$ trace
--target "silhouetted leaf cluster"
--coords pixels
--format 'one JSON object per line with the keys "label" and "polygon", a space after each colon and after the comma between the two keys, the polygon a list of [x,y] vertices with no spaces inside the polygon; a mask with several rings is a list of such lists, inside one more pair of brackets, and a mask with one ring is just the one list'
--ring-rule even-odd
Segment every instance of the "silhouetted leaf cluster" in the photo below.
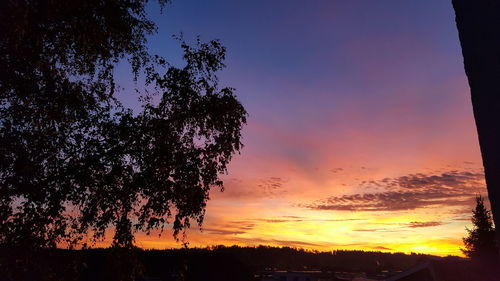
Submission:
{"label": "silhouetted leaf cluster", "polygon": [[[224,67],[225,49],[218,40],[204,43],[199,40],[191,47],[180,38],[186,64],[182,67],[171,66],[163,58],[147,53],[146,36],[155,32],[156,26],[146,15],[147,0],[77,0],[73,1],[53,0],[32,1],[21,0],[0,2],[0,129],[0,244],[25,247],[54,247],[59,244],[78,245],[86,234],[90,234],[90,241],[103,238],[107,230],[114,227],[113,245],[132,248],[135,231],[149,231],[172,224],[175,236],[190,225],[192,219],[201,225],[210,187],[223,185],[218,175],[224,173],[232,155],[241,149],[241,129],[246,120],[246,111],[234,96],[233,88],[219,88],[216,73]],[[136,114],[121,105],[115,97],[114,67],[121,60],[127,60],[135,77],[144,75],[150,94],[159,96],[159,102],[153,103],[149,96],[143,96],[143,110]],[[161,7],[169,0],[159,0]]]}

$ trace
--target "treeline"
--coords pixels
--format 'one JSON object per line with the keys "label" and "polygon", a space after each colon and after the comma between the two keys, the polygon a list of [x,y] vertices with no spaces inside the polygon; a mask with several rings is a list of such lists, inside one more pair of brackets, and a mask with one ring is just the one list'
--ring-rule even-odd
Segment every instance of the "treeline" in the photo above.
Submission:
{"label": "treeline", "polygon": [[195,248],[187,250],[175,250],[159,251],[155,250],[145,251],[151,253],[178,254],[181,252],[186,252],[190,255],[198,255],[206,253],[228,255],[238,260],[249,267],[252,271],[273,270],[313,270],[336,271],[363,271],[368,272],[385,270],[392,271],[397,271],[406,269],[416,264],[419,260],[432,256],[420,254],[388,253],[376,251],[366,251],[340,250],[324,252],[288,247],[282,247],[260,246],[255,247],[225,246],[214,246],[206,248]]}
{"label": "treeline", "polygon": [[438,280],[445,281],[468,281],[483,280],[487,281],[498,280],[496,276],[486,272],[482,266],[474,263],[467,259],[454,256],[442,257],[413,253],[409,254],[372,251],[339,250],[324,252],[288,247],[259,246],[255,247],[225,246],[214,246],[205,248],[176,249],[168,250],[141,250],[138,255],[148,272],[155,273],[150,276],[160,276],[161,272],[165,270],[166,264],[173,265],[170,269],[178,268],[185,269],[186,280],[254,280],[252,275],[266,271],[281,270],[319,270],[325,272],[363,272],[369,275],[375,275],[381,272],[391,272],[390,275],[400,271],[404,271],[418,264],[429,262]]}
{"label": "treeline", "polygon": [[[127,276],[134,275],[136,280],[254,280],[254,275],[260,272],[278,270],[316,270],[336,272],[361,272],[372,273],[384,271],[402,271],[427,260],[445,261],[447,259],[419,254],[387,253],[380,252],[339,250],[330,252],[322,252],[286,247],[257,246],[257,247],[221,246],[204,248],[175,249],[163,250],[145,250],[137,249],[130,251],[116,249],[56,250],[40,250],[29,254],[19,253],[14,249],[0,249],[0,280],[116,280],[123,279],[119,275]],[[463,260],[459,258],[448,258],[449,261],[459,262]]]}

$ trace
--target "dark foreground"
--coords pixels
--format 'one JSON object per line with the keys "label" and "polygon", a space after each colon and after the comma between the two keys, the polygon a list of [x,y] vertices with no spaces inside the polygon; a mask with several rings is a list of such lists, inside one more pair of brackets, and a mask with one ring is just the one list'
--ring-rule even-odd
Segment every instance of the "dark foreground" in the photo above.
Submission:
{"label": "dark foreground", "polygon": [[[285,247],[281,248],[260,246],[256,247],[227,247],[219,246],[204,249],[154,250],[138,250],[128,251],[116,249],[67,250],[41,250],[29,253],[16,249],[3,248],[0,252],[0,281],[15,280],[79,280],[83,281],[118,280],[153,280],[157,281],[184,280],[224,281],[253,280],[303,281],[324,280],[389,280],[400,273],[425,263],[432,267],[433,276],[418,277],[419,280],[456,281],[497,280],[497,275],[493,275],[478,264],[473,264],[469,260],[456,257],[441,258],[429,255],[354,251],[314,252]],[[407,277],[400,280],[413,280]]]}

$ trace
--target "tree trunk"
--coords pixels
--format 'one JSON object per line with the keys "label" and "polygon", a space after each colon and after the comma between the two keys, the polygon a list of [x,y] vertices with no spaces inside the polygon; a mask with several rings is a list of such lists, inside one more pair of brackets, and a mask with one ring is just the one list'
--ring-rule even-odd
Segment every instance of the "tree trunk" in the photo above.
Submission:
{"label": "tree trunk", "polygon": [[500,0],[452,0],[456,15],[456,21],[464,59],[464,65],[470,88],[474,115],[478,134],[488,193],[494,222],[497,230],[496,232],[497,242],[500,242]]}

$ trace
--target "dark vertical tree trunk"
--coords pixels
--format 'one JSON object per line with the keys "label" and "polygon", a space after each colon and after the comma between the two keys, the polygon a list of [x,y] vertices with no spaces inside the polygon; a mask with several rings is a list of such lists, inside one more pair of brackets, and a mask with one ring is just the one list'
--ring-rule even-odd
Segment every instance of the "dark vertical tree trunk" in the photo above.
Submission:
{"label": "dark vertical tree trunk", "polygon": [[472,102],[483,162],[488,193],[495,225],[497,229],[496,235],[498,243],[500,239],[500,0],[452,0],[456,15],[456,21],[464,59],[465,71],[470,85]]}

